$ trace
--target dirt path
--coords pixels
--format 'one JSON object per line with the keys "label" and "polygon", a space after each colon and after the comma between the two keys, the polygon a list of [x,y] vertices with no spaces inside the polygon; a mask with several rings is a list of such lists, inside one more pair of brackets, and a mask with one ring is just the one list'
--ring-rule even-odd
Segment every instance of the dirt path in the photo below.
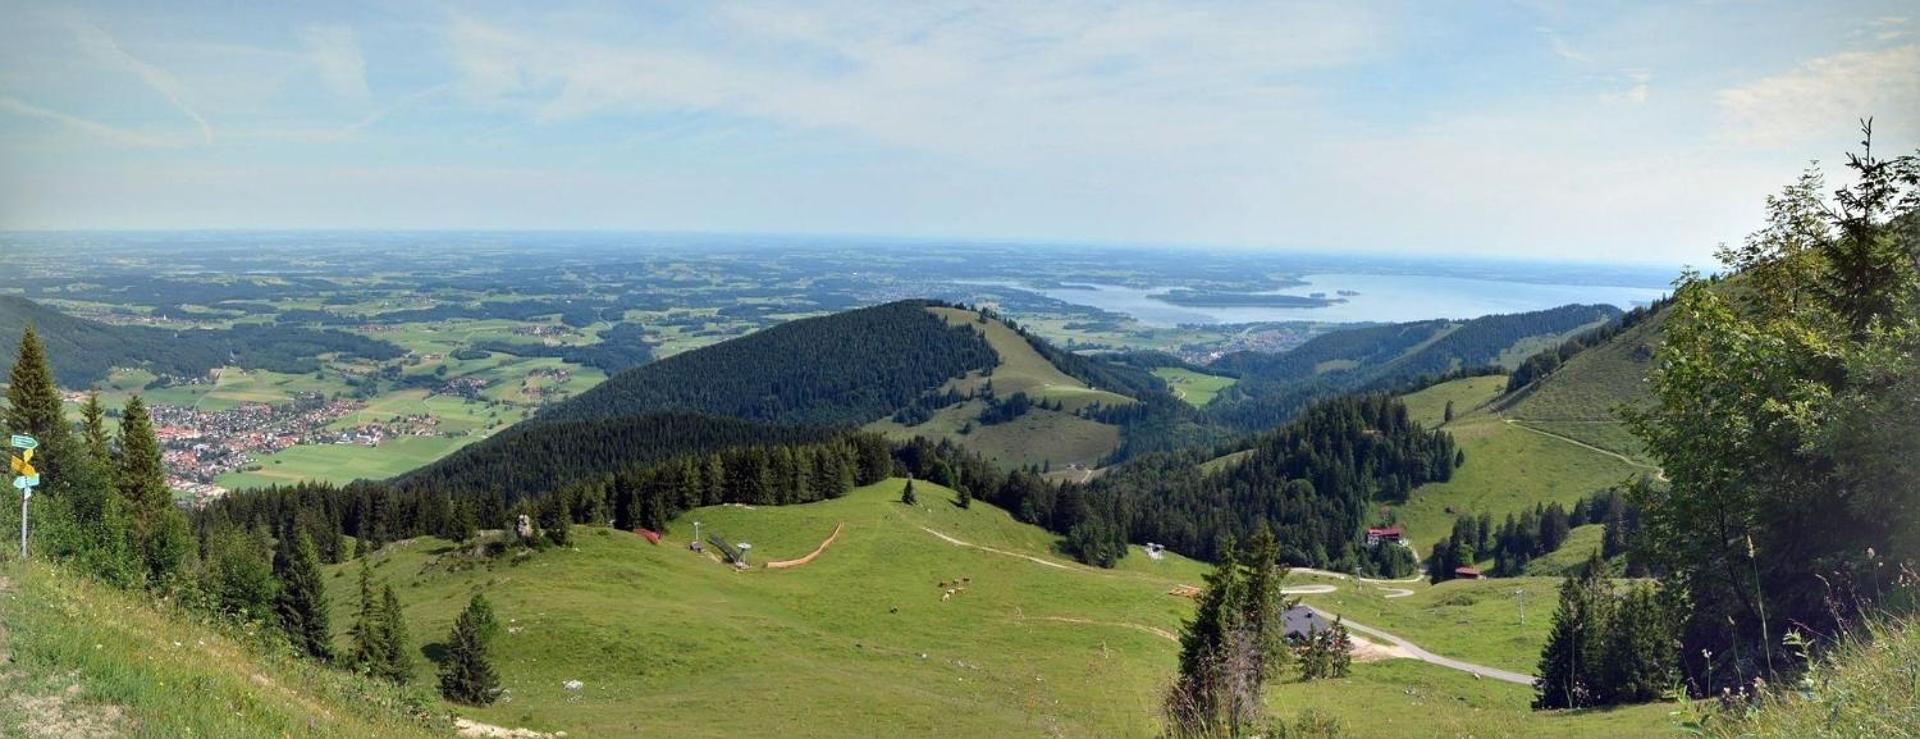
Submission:
{"label": "dirt path", "polygon": [[835,542],[842,532],[844,526],[843,522],[837,524],[833,532],[812,552],[800,558],[767,563],[763,566],[768,569],[782,569],[802,566],[811,562],[825,551],[829,546]]}
{"label": "dirt path", "polygon": [[1377,589],[1384,592],[1383,598],[1390,599],[1408,597],[1413,595],[1414,591],[1410,589],[1400,588],[1396,588],[1378,587]]}
{"label": "dirt path", "polygon": [[922,526],[922,530],[937,537],[950,544],[1027,560],[1043,565],[1059,569],[1072,571],[1076,568],[1057,562],[1027,555],[978,545],[963,541],[927,527]]}
{"label": "dirt path", "polygon": [[1660,467],[1630,458],[1620,453],[1609,450],[1566,436],[1527,425],[1511,418],[1503,418],[1505,423],[1530,432],[1569,443],[1594,452],[1614,458],[1632,467],[1650,470],[1663,482],[1668,480]]}
{"label": "dirt path", "polygon": [[1127,628],[1148,633],[1167,640],[1175,642],[1179,641],[1178,635],[1165,629],[1146,625],[1123,622],[1100,621],[1078,617],[1056,616],[1017,616],[1016,620],[1034,620],[1076,624]]}
{"label": "dirt path", "polygon": [[[1533,685],[1533,676],[1467,662],[1434,654],[1423,649],[1403,638],[1384,631],[1348,620],[1342,619],[1342,624],[1351,631],[1380,640],[1385,644],[1395,647],[1414,659],[1483,677],[1523,685]],[[1335,618],[1334,614],[1309,606],[1313,611],[1330,620]]]}

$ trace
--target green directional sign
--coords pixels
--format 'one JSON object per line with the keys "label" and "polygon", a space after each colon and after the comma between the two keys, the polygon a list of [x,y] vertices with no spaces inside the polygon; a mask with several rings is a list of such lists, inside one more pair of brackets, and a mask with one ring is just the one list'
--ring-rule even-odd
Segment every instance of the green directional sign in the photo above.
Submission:
{"label": "green directional sign", "polygon": [[11,435],[10,443],[12,448],[19,449],[36,449],[38,445],[37,440],[30,436],[17,434]]}

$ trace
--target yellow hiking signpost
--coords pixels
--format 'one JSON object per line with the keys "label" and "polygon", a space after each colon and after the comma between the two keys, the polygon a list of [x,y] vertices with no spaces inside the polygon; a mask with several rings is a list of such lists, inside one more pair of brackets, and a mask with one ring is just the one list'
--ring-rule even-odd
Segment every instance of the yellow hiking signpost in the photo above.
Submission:
{"label": "yellow hiking signpost", "polygon": [[13,434],[9,445],[20,452],[10,456],[10,470],[13,475],[13,486],[21,492],[21,535],[20,539],[21,557],[24,561],[27,555],[28,529],[28,505],[34,487],[40,484],[40,478],[37,470],[32,464],[34,452],[38,445],[37,440],[30,436],[18,434]]}

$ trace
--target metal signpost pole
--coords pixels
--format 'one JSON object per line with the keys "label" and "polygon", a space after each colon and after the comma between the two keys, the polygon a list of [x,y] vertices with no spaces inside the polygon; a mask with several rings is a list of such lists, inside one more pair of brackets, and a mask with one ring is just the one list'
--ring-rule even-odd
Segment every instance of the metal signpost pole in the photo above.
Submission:
{"label": "metal signpost pole", "polygon": [[11,436],[10,447],[20,450],[20,454],[10,457],[10,469],[15,476],[12,485],[21,492],[21,521],[20,554],[23,561],[28,557],[29,503],[33,488],[40,483],[39,475],[31,463],[38,442],[31,436],[16,434]]}

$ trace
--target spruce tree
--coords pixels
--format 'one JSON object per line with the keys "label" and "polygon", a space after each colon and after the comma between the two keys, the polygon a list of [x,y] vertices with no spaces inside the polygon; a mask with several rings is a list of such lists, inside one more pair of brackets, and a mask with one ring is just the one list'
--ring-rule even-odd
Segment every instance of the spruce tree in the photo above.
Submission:
{"label": "spruce tree", "polygon": [[901,503],[911,506],[917,505],[917,497],[915,493],[913,479],[909,478],[904,486],[900,500]]}
{"label": "spruce tree", "polygon": [[1593,705],[1602,687],[1599,661],[1603,653],[1603,641],[1607,634],[1605,605],[1601,591],[1606,565],[1596,551],[1581,572],[1570,574],[1560,588],[1559,601],[1547,642],[1542,651],[1534,707],[1544,709],[1576,708]]}
{"label": "spruce tree", "polygon": [[97,391],[90,391],[82,408],[82,426],[85,445],[98,464],[105,466],[113,463],[109,434],[106,427],[105,410]]}
{"label": "spruce tree", "polygon": [[376,644],[380,651],[378,658],[379,669],[377,674],[395,683],[404,684],[410,681],[413,676],[413,661],[408,652],[410,637],[401,606],[390,584],[384,587],[377,620],[378,635]]}
{"label": "spruce tree", "polygon": [[191,543],[184,516],[174,504],[165,477],[165,472],[157,439],[144,402],[136,395],[128,400],[121,418],[116,486],[129,508],[135,545],[146,566],[149,579],[156,583],[163,582],[177,571]]}
{"label": "spruce tree", "polygon": [[281,585],[276,607],[283,627],[296,647],[309,656],[328,661],[333,655],[324,581],[321,572],[318,552],[311,537],[303,529],[293,536],[291,541],[283,540],[276,556],[275,569]]}
{"label": "spruce tree", "polygon": [[376,600],[371,581],[371,569],[366,558],[362,557],[358,578],[359,606],[354,624],[350,630],[351,651],[348,658],[355,668],[370,674],[378,674],[380,661],[384,654],[379,642],[381,634],[379,619],[381,603]]}
{"label": "spruce tree", "polygon": [[1290,654],[1284,635],[1285,628],[1283,614],[1292,604],[1285,603],[1281,583],[1287,573],[1279,567],[1277,541],[1265,523],[1258,525],[1249,543],[1249,558],[1242,616],[1257,648],[1258,668],[1263,679],[1276,680],[1284,673]]}
{"label": "spruce tree", "polygon": [[443,697],[451,701],[472,705],[488,705],[496,698],[498,679],[489,657],[490,638],[486,629],[493,618],[491,610],[482,596],[475,594],[464,612],[459,616],[447,640],[448,653],[440,671],[440,687]]}
{"label": "spruce tree", "polygon": [[448,539],[457,543],[464,543],[472,539],[476,534],[477,526],[471,506],[464,501],[457,501],[452,505],[444,535]]}
{"label": "spruce tree", "polygon": [[964,485],[960,485],[956,487],[955,504],[962,509],[969,509],[972,501],[972,495],[969,489]]}
{"label": "spruce tree", "polygon": [[[47,449],[65,449],[64,441],[69,437],[68,425],[63,413],[59,392],[42,345],[33,327],[29,325],[25,329],[19,345],[16,362],[11,370],[7,392],[8,408],[5,418],[10,433],[32,435]],[[57,460],[47,459],[43,464],[54,465]]]}
{"label": "spruce tree", "polygon": [[1183,628],[1180,640],[1179,672],[1174,686],[1167,698],[1166,711],[1170,721],[1184,733],[1197,734],[1226,731],[1238,714],[1234,692],[1237,662],[1236,646],[1252,646],[1242,642],[1246,635],[1242,609],[1245,599],[1243,575],[1230,536],[1219,544],[1222,560],[1209,575],[1194,616]]}

